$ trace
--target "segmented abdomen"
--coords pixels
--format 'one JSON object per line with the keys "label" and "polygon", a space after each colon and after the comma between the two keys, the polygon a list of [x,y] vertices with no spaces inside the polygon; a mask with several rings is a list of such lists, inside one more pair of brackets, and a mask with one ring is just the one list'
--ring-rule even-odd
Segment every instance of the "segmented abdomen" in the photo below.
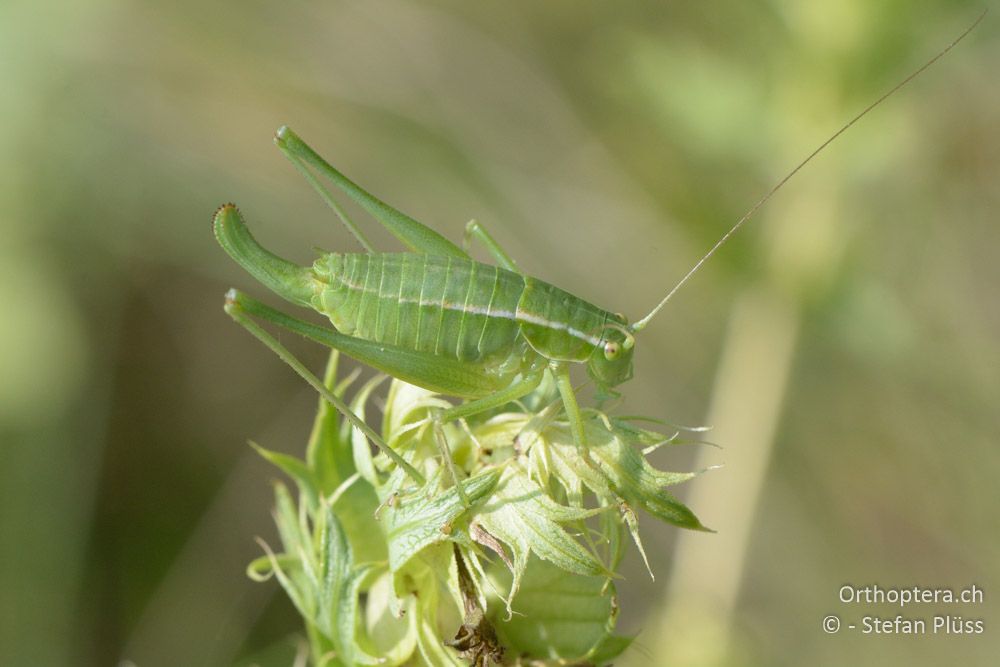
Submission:
{"label": "segmented abdomen", "polygon": [[329,317],[336,328],[343,333],[369,340],[465,361],[479,361],[510,354],[519,331],[515,316],[525,280],[511,271],[465,259],[408,253],[390,254],[332,254],[325,255],[314,264],[314,275],[325,287],[314,297],[314,307]]}

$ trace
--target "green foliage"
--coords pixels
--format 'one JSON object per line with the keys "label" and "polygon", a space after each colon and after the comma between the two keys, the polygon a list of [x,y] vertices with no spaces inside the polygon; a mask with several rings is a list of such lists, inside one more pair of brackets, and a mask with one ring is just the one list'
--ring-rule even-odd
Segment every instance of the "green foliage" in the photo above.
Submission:
{"label": "green foliage", "polygon": [[[448,404],[431,393],[394,379],[388,388],[381,429],[384,440],[426,478],[421,487],[383,453],[374,453],[369,443],[322,399],[304,460],[253,446],[292,479],[299,492],[297,502],[283,483],[275,486],[275,518],[281,539],[280,551],[264,545],[265,555],[251,563],[247,573],[256,580],[276,579],[305,620],[313,665],[485,665],[522,659],[537,664],[605,664],[627,648],[631,639],[614,634],[618,610],[614,581],[626,530],[639,545],[636,507],[667,523],[703,530],[693,513],[662,490],[693,475],[658,471],[647,462],[642,450],[670,440],[661,435],[591,410],[585,425],[589,448],[581,451],[544,388],[526,404],[545,407],[529,413],[521,403],[471,422],[445,425],[444,436],[462,481],[460,495],[434,441],[431,412]],[[337,353],[332,354],[323,384],[343,398],[355,378],[337,381]],[[361,385],[349,402],[361,418],[382,376]]]}
{"label": "green foliage", "polygon": [[613,584],[605,577],[579,576],[540,560],[532,559],[527,569],[517,598],[518,614],[498,621],[498,631],[507,643],[517,646],[530,655],[550,657],[576,663],[584,661],[600,664],[615,657],[630,644],[631,638],[613,635],[618,613],[617,601]]}

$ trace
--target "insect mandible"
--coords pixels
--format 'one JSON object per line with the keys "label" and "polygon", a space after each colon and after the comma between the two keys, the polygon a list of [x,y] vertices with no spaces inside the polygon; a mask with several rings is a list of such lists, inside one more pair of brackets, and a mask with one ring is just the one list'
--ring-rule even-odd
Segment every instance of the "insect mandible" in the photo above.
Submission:
{"label": "insect mandible", "polygon": [[[576,444],[585,448],[584,421],[570,378],[570,364],[584,364],[597,389],[607,395],[632,376],[636,336],[700,267],[790,178],[854,123],[948,52],[978,24],[983,15],[943,50],[855,116],[803,160],[763,196],[701,258],[649,313],[634,323],[555,286],[523,273],[484,227],[472,220],[466,227],[464,249],[364,190],[327,162],[286,126],[279,129],[274,139],[279,148],[327,202],[365,249],[365,253],[322,253],[311,266],[302,267],[272,254],[255,240],[234,204],[223,205],[215,214],[213,225],[218,243],[239,264],[274,293],[297,305],[311,308],[330,319],[334,330],[314,325],[271,308],[234,289],[227,294],[227,312],[278,353],[375,444],[421,484],[422,476],[251,318],[269,321],[329,346],[387,374],[438,393],[469,400],[436,414],[434,421],[439,434],[441,424],[497,408],[528,395],[539,386],[546,372],[552,375]],[[310,168],[329,179],[413,252],[379,253],[314,175]],[[474,261],[466,252],[472,239],[480,241],[498,265]],[[445,459],[452,463],[439,437]]]}

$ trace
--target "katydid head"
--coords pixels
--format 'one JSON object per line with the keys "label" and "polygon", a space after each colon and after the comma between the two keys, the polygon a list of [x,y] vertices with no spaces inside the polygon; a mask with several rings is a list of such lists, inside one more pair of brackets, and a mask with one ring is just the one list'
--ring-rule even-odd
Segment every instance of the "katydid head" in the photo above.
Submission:
{"label": "katydid head", "polygon": [[587,361],[588,374],[601,389],[608,390],[625,382],[633,376],[634,337],[625,325],[616,323],[608,325],[600,345],[596,346]]}

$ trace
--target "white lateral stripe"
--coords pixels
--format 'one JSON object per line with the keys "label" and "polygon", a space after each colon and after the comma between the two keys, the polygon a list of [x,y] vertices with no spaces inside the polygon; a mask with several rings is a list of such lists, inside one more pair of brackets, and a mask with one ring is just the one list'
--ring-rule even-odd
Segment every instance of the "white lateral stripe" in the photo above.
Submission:
{"label": "white lateral stripe", "polygon": [[587,342],[596,347],[601,344],[601,338],[593,336],[572,327],[565,323],[559,322],[553,322],[539,316],[529,313],[521,313],[515,316],[517,320],[541,326],[559,331],[565,331],[570,335],[574,337]]}

